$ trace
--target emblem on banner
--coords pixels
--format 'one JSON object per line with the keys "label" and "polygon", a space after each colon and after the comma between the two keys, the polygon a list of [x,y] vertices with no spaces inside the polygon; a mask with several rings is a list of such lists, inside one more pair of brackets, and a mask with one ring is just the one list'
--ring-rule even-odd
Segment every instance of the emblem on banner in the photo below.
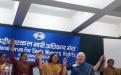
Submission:
{"label": "emblem on banner", "polygon": [[46,38],[44,37],[46,37],[44,33],[40,32],[37,32],[33,34],[34,38],[37,40],[42,40]]}

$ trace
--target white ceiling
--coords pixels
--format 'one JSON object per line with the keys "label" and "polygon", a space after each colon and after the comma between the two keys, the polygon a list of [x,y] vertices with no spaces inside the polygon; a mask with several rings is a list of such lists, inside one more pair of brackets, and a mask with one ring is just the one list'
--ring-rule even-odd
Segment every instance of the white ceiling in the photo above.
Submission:
{"label": "white ceiling", "polygon": [[[42,29],[46,29],[53,30],[71,32],[75,30],[75,29],[79,30],[77,32],[81,33],[97,35],[106,36],[118,37],[121,36],[121,12],[118,12],[114,10],[119,6],[121,6],[121,0],[27,0],[29,1],[21,0],[1,0],[0,3],[0,23],[13,25],[13,23],[15,20],[15,15],[17,18],[17,16],[20,17],[20,21],[22,16],[18,16],[22,14],[23,21],[22,22],[22,26],[38,28]],[[26,13],[26,5],[29,5],[28,3],[31,3],[28,9]],[[20,8],[24,8],[22,9],[18,9],[18,5]],[[19,11],[17,15],[17,10]],[[19,4],[19,3],[21,3],[20,7]],[[19,20],[18,18],[16,19]],[[25,1],[26,3],[24,3]],[[22,4],[23,2],[23,6]],[[24,12],[25,14],[23,14]],[[25,17],[23,16],[25,15]],[[22,2],[19,2],[20,1]],[[20,12],[21,11],[23,12]]]}
{"label": "white ceiling", "polygon": [[61,8],[49,6],[40,5],[36,4],[32,4],[29,10],[29,12],[40,14],[50,15],[53,16],[63,17],[72,18],[70,17],[74,16],[74,13],[75,15],[77,11],[73,10],[72,10]]}
{"label": "white ceiling", "polygon": [[10,1],[0,1],[0,8],[12,9],[14,6],[14,2]]}
{"label": "white ceiling", "polygon": [[15,17],[16,13],[19,3],[20,2],[14,1],[0,1],[0,23],[7,24],[8,24],[12,25]]}
{"label": "white ceiling", "polygon": [[26,17],[24,21],[23,26],[32,27],[44,29],[57,30],[62,31],[66,31],[70,32],[80,25],[81,24],[87,20],[95,14],[93,14],[91,13],[78,11],[66,9],[56,7],[48,6],[33,4],[32,4]]}
{"label": "white ceiling", "polygon": [[116,37],[120,37],[121,33],[120,34],[121,27],[120,29],[121,23],[121,18],[120,17],[116,17],[107,15],[105,16],[100,19],[96,21],[92,24],[83,30],[79,32],[81,33],[92,34],[97,35],[110,36]]}
{"label": "white ceiling", "polygon": [[107,23],[117,25],[121,24],[121,17],[118,17],[106,15],[105,16],[98,20],[99,21],[105,23]]}
{"label": "white ceiling", "polygon": [[104,8],[114,1],[116,0],[55,0],[53,1],[58,1],[68,3],[79,5],[81,5],[91,7],[102,9]]}

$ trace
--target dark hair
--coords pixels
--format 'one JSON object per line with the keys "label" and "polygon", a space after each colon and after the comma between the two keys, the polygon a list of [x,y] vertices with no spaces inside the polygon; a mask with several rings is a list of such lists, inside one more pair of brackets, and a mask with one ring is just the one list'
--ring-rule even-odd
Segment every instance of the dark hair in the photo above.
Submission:
{"label": "dark hair", "polygon": [[[48,60],[49,63],[52,63],[52,59],[54,55],[57,55],[58,57],[60,56],[56,53],[52,53],[54,54],[51,54],[49,59]],[[59,58],[58,61],[57,63],[59,63]]]}
{"label": "dark hair", "polygon": [[112,59],[110,59],[106,62],[109,63],[111,61],[113,61],[113,63],[116,62]]}
{"label": "dark hair", "polygon": [[25,54],[27,53],[23,52],[20,54],[20,58],[21,57]]}

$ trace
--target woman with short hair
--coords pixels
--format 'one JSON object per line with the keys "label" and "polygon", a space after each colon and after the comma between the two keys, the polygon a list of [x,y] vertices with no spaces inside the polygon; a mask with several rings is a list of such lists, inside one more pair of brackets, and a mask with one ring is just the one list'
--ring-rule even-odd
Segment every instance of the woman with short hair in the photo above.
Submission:
{"label": "woman with short hair", "polygon": [[79,52],[76,57],[76,63],[72,65],[67,66],[67,70],[71,70],[71,75],[94,75],[93,66],[87,63],[86,62],[86,56],[84,52]]}

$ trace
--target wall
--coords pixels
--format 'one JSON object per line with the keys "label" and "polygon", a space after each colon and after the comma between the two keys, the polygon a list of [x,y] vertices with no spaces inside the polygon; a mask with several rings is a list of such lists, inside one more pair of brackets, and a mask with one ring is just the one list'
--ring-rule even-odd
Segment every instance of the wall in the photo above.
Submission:
{"label": "wall", "polygon": [[106,56],[107,59],[114,59],[115,61],[115,66],[121,68],[121,39],[104,39],[104,52]]}

